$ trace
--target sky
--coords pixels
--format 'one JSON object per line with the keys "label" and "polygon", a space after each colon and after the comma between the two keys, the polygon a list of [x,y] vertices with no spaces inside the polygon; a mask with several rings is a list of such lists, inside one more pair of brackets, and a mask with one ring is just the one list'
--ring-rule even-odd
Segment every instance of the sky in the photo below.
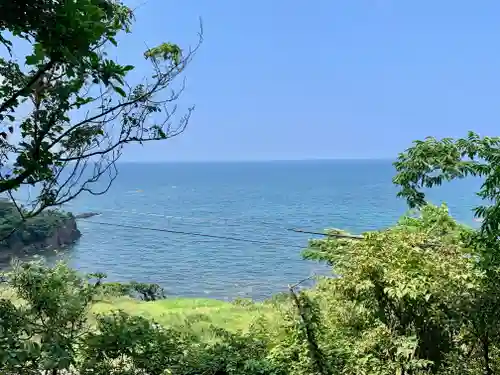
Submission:
{"label": "sky", "polygon": [[186,132],[177,138],[144,146],[127,147],[122,161],[170,161],[255,160],[330,158],[393,158],[414,140],[426,137],[460,137],[473,130],[483,135],[497,135],[500,127],[500,1],[489,1],[313,0],[305,1],[285,0],[190,0],[178,1],[156,0],[128,0],[127,4],[136,9],[136,20],[132,34],[122,38],[116,56],[120,63],[137,65],[136,74],[149,71],[142,55],[146,47],[165,42],[174,42],[185,48],[196,43],[200,16],[203,22],[204,42],[186,72],[187,87],[179,103],[179,112],[193,105],[197,106]]}

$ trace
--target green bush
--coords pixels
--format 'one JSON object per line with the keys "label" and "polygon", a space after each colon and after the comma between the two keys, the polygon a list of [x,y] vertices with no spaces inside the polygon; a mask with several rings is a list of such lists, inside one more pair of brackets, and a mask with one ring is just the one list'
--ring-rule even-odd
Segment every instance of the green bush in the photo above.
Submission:
{"label": "green bush", "polygon": [[[232,332],[214,327],[210,328],[210,340],[204,340],[191,329],[192,322],[170,327],[161,326],[148,317],[129,315],[122,311],[115,311],[92,318],[89,310],[94,302],[102,300],[103,295],[118,296],[144,292],[143,300],[151,300],[161,288],[154,284],[102,282],[104,274],[82,276],[62,263],[50,268],[40,263],[19,263],[5,276],[7,287],[15,292],[17,299],[2,299],[0,305],[0,373],[5,374],[62,374],[61,369],[78,374],[152,375],[163,374],[299,375],[370,374],[375,375],[484,374],[485,361],[478,322],[485,312],[477,310],[478,303],[482,303],[485,274],[479,270],[466,240],[472,230],[456,223],[449,215],[446,207],[425,206],[418,216],[404,216],[394,228],[365,234],[363,239],[329,238],[312,241],[304,257],[329,262],[338,277],[321,279],[314,288],[281,296],[271,303],[282,313],[274,316],[271,323],[263,317],[246,332]],[[497,337],[489,337],[488,367],[497,372],[499,348]],[[250,300],[234,301],[241,308],[252,308]],[[204,319],[201,312],[194,319]]]}
{"label": "green bush", "polygon": [[259,329],[247,334],[231,333],[221,329],[212,328],[213,340],[204,342],[197,336],[184,329],[165,328],[144,317],[134,316],[118,311],[98,316],[95,323],[90,323],[88,311],[93,302],[99,300],[104,291],[125,291],[119,283],[101,283],[102,276],[91,275],[83,278],[63,263],[59,263],[54,267],[48,267],[39,262],[15,264],[13,270],[6,275],[7,284],[16,294],[17,300],[0,299],[0,370],[2,374],[62,374],[64,369],[82,375],[136,374],[153,375],[169,373],[174,374],[197,374],[204,373],[235,374],[284,374],[268,356],[269,339]]}

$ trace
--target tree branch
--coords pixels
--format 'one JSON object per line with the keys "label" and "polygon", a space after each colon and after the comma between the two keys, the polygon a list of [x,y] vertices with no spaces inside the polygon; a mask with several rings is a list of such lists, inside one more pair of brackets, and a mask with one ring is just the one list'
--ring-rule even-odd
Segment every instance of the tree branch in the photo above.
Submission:
{"label": "tree branch", "polygon": [[17,91],[8,99],[0,106],[0,113],[4,112],[6,109],[14,104],[18,97],[28,92],[32,87],[42,76],[45,73],[49,70],[55,65],[55,61],[51,60],[37,71],[31,78],[25,86]]}

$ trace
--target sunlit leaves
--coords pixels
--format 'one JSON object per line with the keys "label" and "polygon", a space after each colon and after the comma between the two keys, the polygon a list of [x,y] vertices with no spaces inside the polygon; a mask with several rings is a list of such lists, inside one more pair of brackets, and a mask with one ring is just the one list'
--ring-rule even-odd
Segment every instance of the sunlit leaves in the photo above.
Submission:
{"label": "sunlit leaves", "polygon": [[332,266],[337,278],[325,281],[320,286],[318,298],[325,300],[325,318],[332,330],[346,330],[346,345],[353,345],[356,349],[346,353],[353,371],[366,371],[370,368],[380,368],[373,374],[385,374],[387,369],[404,369],[408,371],[437,371],[443,368],[447,355],[460,349],[455,344],[463,328],[469,324],[463,315],[474,300],[474,295],[482,290],[482,273],[477,268],[462,237],[471,230],[458,224],[449,216],[447,208],[427,205],[420,212],[402,217],[397,226],[378,232],[364,233],[364,240],[339,238],[329,238],[311,241],[309,249],[305,253],[306,258],[326,261]]}
{"label": "sunlit leaves", "polygon": [[219,328],[209,328],[212,338],[209,342],[203,341],[189,329],[199,319],[194,316],[181,327],[166,328],[145,317],[130,315],[118,310],[102,315],[91,315],[90,310],[93,301],[103,298],[111,304],[118,295],[109,296],[104,293],[106,284],[101,282],[105,275],[101,274],[79,275],[61,262],[52,268],[37,262],[25,264],[17,264],[12,271],[6,275],[2,291],[8,290],[15,303],[7,299],[0,299],[0,373],[7,374],[45,375],[47,370],[52,374],[74,373],[81,375],[123,375],[127,374],[144,375],[220,373],[231,375],[287,375],[285,364],[268,357],[271,338],[262,328],[256,325],[251,333],[231,333]]}
{"label": "sunlit leaves", "polygon": [[496,312],[500,309],[500,300],[496,297],[500,286],[500,176],[500,137],[482,137],[471,131],[466,138],[437,140],[433,138],[415,142],[413,146],[400,155],[395,165],[398,174],[393,180],[400,188],[399,196],[404,197],[411,207],[425,207],[426,203],[422,189],[437,186],[444,182],[469,177],[481,177],[482,184],[477,194],[484,202],[474,209],[474,217],[482,219],[481,228],[477,231],[470,230],[462,236],[468,247],[475,271],[482,274],[481,280],[481,290],[477,292],[462,315],[474,329],[471,333],[472,341],[477,339],[484,362],[482,366],[486,374],[493,374],[493,357],[489,354],[493,350],[498,350],[498,338],[500,331],[500,321]]}
{"label": "sunlit leaves", "polygon": [[163,43],[156,47],[150,49],[146,51],[144,55],[146,59],[155,59],[170,60],[176,65],[180,63],[182,52],[179,46],[171,43]]}
{"label": "sunlit leaves", "polygon": [[398,173],[394,179],[394,183],[400,187],[399,196],[406,199],[410,207],[420,207],[426,204],[425,196],[421,189],[440,185],[445,181],[469,177],[480,177],[484,180],[478,195],[485,200],[486,206],[477,208],[475,212],[477,217],[484,218],[482,226],[483,230],[493,236],[500,230],[500,210],[499,206],[500,188],[500,170],[498,166],[500,162],[500,137],[480,137],[477,133],[470,132],[466,138],[456,140],[448,138],[437,140],[433,138],[428,138],[424,141],[415,141],[414,146],[399,155],[398,161],[394,164]]}
{"label": "sunlit leaves", "polygon": [[[171,43],[164,43],[148,50],[146,54],[151,70],[142,84],[134,85],[127,81],[127,75],[134,69],[133,65],[120,63],[108,57],[109,48],[118,47],[118,33],[129,33],[134,13],[120,1],[107,0],[57,1],[43,0],[22,2],[1,2],[0,7],[0,30],[7,35],[0,42],[10,48],[20,41],[32,48],[23,56],[12,56],[0,59],[0,124],[0,165],[12,167],[13,174],[0,177],[0,193],[18,189],[22,184],[37,185],[41,191],[38,197],[32,197],[33,216],[48,206],[62,204],[85,192],[100,194],[105,193],[116,176],[115,163],[121,155],[124,144],[163,140],[182,133],[192,110],[182,117],[179,126],[172,126],[171,118],[176,110],[174,103],[170,111],[167,107],[177,99],[179,93],[174,93],[170,86],[175,77],[183,70],[192,55],[183,55],[180,47]],[[101,190],[102,184],[94,184],[105,173],[109,183]],[[172,94],[166,97],[159,95],[166,90]],[[90,164],[94,170],[83,174]],[[71,176],[61,182],[62,176]],[[163,115],[152,118],[154,113]]]}

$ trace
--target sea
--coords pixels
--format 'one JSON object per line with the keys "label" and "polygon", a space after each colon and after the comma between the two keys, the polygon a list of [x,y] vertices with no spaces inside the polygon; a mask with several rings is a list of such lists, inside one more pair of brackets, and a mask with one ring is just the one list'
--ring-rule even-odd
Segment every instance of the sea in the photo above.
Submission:
{"label": "sea", "polygon": [[[357,233],[385,228],[394,224],[407,210],[404,200],[396,198],[397,188],[392,182],[395,170],[390,160],[317,160],[311,161],[135,163],[118,163],[118,176],[106,194],[96,196],[85,193],[63,208],[76,213],[97,212],[101,215],[77,221],[83,235],[76,244],[64,249],[44,251],[41,255],[49,262],[64,260],[82,272],[106,272],[109,281],[132,281],[158,283],[172,296],[213,298],[229,300],[239,297],[261,300],[287,290],[287,286],[314,275],[329,275],[331,271],[326,265],[303,260],[301,254],[310,239],[319,235],[290,231],[296,229],[318,233],[328,228],[338,228]],[[476,180],[461,180],[429,191],[429,200],[435,204],[447,203],[453,216],[465,224],[474,225],[472,208],[481,203],[475,194],[481,183]],[[29,259],[33,254],[17,254],[22,259]]]}

